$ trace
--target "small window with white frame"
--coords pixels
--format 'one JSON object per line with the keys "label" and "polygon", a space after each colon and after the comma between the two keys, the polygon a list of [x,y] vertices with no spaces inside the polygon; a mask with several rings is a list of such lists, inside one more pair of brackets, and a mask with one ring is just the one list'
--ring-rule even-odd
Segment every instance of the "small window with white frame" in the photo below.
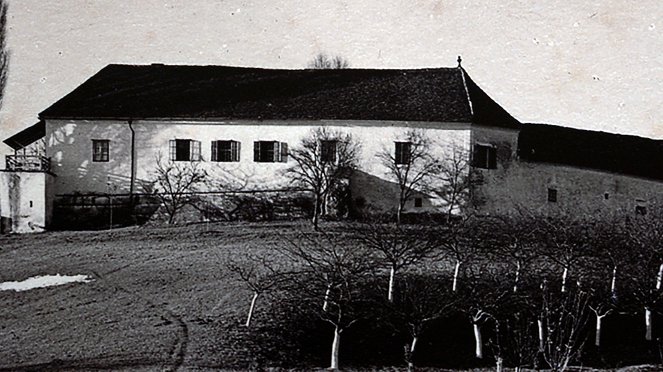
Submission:
{"label": "small window with white frame", "polygon": [[103,139],[105,140],[92,140],[92,162],[109,162],[109,156],[110,140]]}

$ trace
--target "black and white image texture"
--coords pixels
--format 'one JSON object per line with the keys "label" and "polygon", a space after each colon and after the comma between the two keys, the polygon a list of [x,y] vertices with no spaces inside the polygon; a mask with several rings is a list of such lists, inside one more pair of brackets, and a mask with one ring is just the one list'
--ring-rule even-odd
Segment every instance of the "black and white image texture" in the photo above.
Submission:
{"label": "black and white image texture", "polygon": [[127,1],[77,0],[0,0],[0,295],[0,371],[80,370],[165,371],[264,370],[433,371],[663,371],[663,121],[663,4],[659,0],[567,2],[525,1],[327,1],[163,0]]}

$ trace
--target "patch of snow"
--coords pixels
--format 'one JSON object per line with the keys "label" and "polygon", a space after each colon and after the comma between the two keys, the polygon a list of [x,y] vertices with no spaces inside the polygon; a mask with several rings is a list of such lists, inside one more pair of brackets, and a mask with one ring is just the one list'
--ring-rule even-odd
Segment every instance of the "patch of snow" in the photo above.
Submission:
{"label": "patch of snow", "polygon": [[24,291],[32,289],[39,288],[62,285],[77,282],[87,283],[93,280],[86,275],[76,275],[70,276],[58,274],[54,275],[35,276],[19,282],[19,281],[6,282],[0,283],[0,291],[9,290],[20,291]]}

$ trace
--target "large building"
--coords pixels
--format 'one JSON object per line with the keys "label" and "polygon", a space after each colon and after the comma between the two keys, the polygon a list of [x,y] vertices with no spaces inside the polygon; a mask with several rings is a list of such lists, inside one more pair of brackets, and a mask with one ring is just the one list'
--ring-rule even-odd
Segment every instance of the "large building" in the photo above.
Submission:
{"label": "large building", "polygon": [[[431,157],[446,160],[454,154],[464,154],[471,186],[469,206],[481,213],[505,213],[520,207],[542,210],[572,208],[645,211],[651,203],[656,203],[663,188],[662,141],[518,122],[476,85],[459,63],[459,67],[397,70],[342,69],[336,70],[281,70],[217,66],[109,65],[39,115],[39,122],[4,141],[16,151],[7,158],[7,165],[0,180],[0,211],[6,230],[21,232],[48,229],[54,221],[112,213],[113,200],[139,200],[150,192],[157,162],[195,163],[219,182],[211,182],[203,192],[214,193],[235,182],[242,184],[242,191],[285,192],[293,186],[283,172],[294,164],[288,153],[314,130],[323,127],[336,133],[347,133],[360,143],[359,168],[349,181],[352,198],[365,209],[386,211],[397,207],[398,185],[377,154],[391,152],[396,159],[408,148],[407,133],[415,130],[431,140]],[[423,190],[407,201],[405,212],[435,212],[446,207],[444,199]]]}

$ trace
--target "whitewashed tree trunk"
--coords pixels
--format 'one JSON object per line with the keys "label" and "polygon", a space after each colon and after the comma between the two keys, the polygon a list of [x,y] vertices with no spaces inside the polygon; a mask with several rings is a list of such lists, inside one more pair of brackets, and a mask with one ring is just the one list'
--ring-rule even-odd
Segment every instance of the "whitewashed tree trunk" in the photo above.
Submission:
{"label": "whitewashed tree trunk", "polygon": [[496,360],[496,372],[502,372],[503,370],[503,359],[501,357],[497,357]]}
{"label": "whitewashed tree trunk", "polygon": [[418,336],[414,336],[412,340],[410,351],[411,354],[414,354],[415,350],[418,340]]}
{"label": "whitewashed tree trunk", "polygon": [[517,264],[514,283],[513,290],[513,292],[516,293],[518,289],[519,278],[520,278],[521,263],[518,260]]}
{"label": "whitewashed tree trunk", "polygon": [[388,300],[389,302],[393,302],[394,294],[394,288],[395,282],[394,284],[396,268],[392,266],[390,270],[389,284],[388,291]]}
{"label": "whitewashed tree trunk", "polygon": [[616,295],[616,284],[617,270],[617,266],[616,264],[613,268],[611,284],[611,293],[613,297]]}
{"label": "whitewashed tree trunk", "polygon": [[596,347],[600,347],[601,338],[602,320],[603,316],[596,314],[596,321],[595,340],[595,345]]}
{"label": "whitewashed tree trunk", "polygon": [[323,306],[322,308],[323,312],[327,312],[329,304],[329,300],[331,293],[332,284],[330,282],[327,287],[324,298]]}
{"label": "whitewashed tree trunk", "polygon": [[250,327],[251,322],[256,303],[257,299],[258,299],[259,293],[258,292],[254,292],[254,293],[249,310],[246,321],[245,325],[246,327]]}
{"label": "whitewashed tree trunk", "polygon": [[332,345],[331,356],[331,361],[330,370],[338,370],[339,366],[339,353],[340,345],[341,331],[337,325],[334,331],[334,337]]}
{"label": "whitewashed tree trunk", "polygon": [[658,275],[657,273],[656,289],[660,291],[661,287],[663,279],[663,264],[661,264],[659,268]]}
{"label": "whitewashed tree trunk", "polygon": [[544,348],[544,329],[543,322],[542,318],[537,320],[538,328],[539,345],[539,349],[541,352]]}
{"label": "whitewashed tree trunk", "polygon": [[652,314],[650,309],[649,308],[645,308],[645,321],[646,331],[645,338],[648,342],[652,340]]}
{"label": "whitewashed tree trunk", "polygon": [[457,291],[457,287],[459,271],[461,263],[461,261],[459,260],[457,260],[454,271],[453,282],[452,290],[455,292]]}
{"label": "whitewashed tree trunk", "polygon": [[562,276],[562,283],[561,292],[566,292],[566,285],[568,273],[568,268],[565,267]]}
{"label": "whitewashed tree trunk", "polygon": [[475,339],[475,356],[480,359],[483,358],[483,351],[482,336],[480,327],[478,323],[473,323],[473,327]]}

